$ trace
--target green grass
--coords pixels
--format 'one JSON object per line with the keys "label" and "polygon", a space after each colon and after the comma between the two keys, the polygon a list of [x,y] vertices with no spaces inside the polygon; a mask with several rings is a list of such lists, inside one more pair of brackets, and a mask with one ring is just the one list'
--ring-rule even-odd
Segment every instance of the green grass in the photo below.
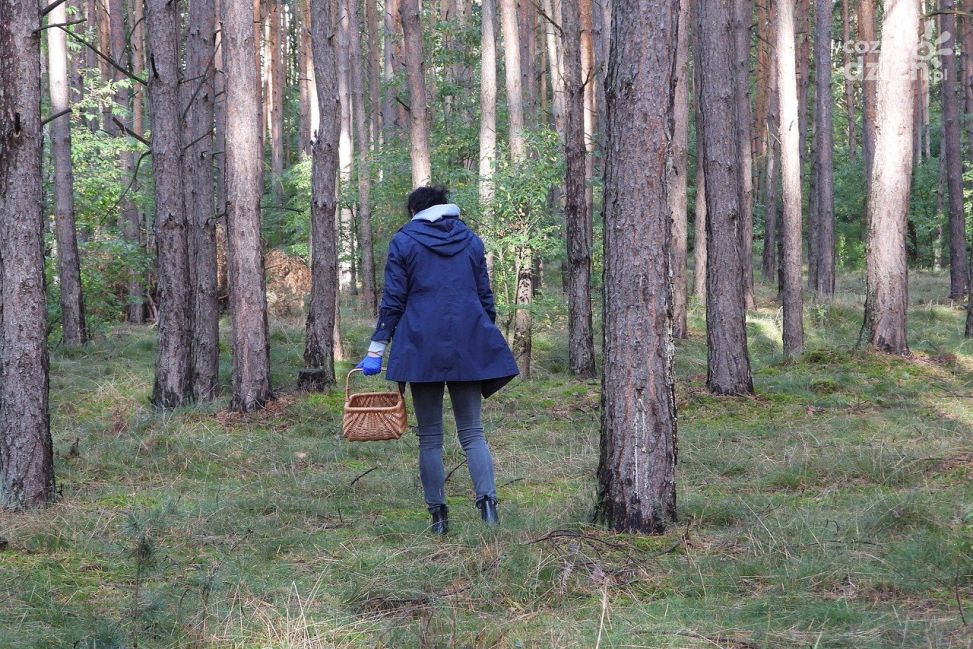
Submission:
{"label": "green grass", "polygon": [[[60,499],[52,508],[23,515],[0,514],[0,534],[10,543],[0,554],[0,647],[174,647],[307,648],[340,647],[735,647],[970,647],[973,641],[973,608],[973,344],[961,337],[963,312],[936,297],[945,292],[944,276],[913,273],[910,329],[914,358],[900,359],[856,351],[863,288],[860,276],[842,276],[834,305],[807,305],[808,353],[795,362],[782,359],[779,312],[766,286],[748,320],[756,398],[717,398],[707,395],[703,310],[693,305],[690,340],[678,342],[679,524],[662,538],[613,535],[590,525],[598,444],[598,384],[564,377],[564,335],[556,318],[540,328],[535,380],[516,383],[486,403],[485,422],[497,464],[503,526],[493,533],[479,526],[464,466],[448,482],[452,533],[444,542],[429,537],[415,466],[416,438],[411,434],[396,443],[350,444],[339,439],[341,394],[294,393],[303,344],[300,323],[273,323],[274,382],[285,399],[276,411],[240,420],[219,413],[226,403],[159,416],[148,408],[154,358],[153,330],[122,328],[85,351],[55,350],[52,359],[52,410]],[[369,324],[344,313],[348,345],[361,352]],[[445,451],[448,470],[461,464],[462,454],[452,438]]]}

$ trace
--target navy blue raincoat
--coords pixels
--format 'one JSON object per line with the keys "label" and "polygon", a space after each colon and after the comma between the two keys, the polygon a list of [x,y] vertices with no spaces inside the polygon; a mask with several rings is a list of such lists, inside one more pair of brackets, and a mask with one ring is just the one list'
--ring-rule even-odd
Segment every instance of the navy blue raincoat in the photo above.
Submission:
{"label": "navy blue raincoat", "polygon": [[481,381],[483,397],[488,397],[504,386],[519,373],[515,360],[502,334],[495,325],[496,313],[486,265],[483,242],[457,216],[447,216],[436,221],[412,220],[398,231],[391,240],[384,276],[384,289],[377,326],[372,340],[380,343],[394,340],[386,367],[386,379],[399,382]]}

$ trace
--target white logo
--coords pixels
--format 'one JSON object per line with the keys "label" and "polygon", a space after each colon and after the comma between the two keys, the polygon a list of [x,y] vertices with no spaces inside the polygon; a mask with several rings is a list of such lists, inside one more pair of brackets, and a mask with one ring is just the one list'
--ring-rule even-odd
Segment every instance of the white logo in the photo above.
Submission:
{"label": "white logo", "polygon": [[[943,76],[941,57],[952,54],[951,50],[944,46],[950,39],[951,35],[947,31],[936,36],[931,21],[927,21],[918,45],[916,63],[909,76],[914,79],[918,78],[934,82],[942,80]],[[853,55],[843,70],[845,76],[853,80],[860,81],[866,80],[873,81],[879,78],[877,58],[880,52],[880,43],[876,41],[848,41],[843,48],[845,52]],[[865,57],[874,54],[875,60],[866,62]]]}

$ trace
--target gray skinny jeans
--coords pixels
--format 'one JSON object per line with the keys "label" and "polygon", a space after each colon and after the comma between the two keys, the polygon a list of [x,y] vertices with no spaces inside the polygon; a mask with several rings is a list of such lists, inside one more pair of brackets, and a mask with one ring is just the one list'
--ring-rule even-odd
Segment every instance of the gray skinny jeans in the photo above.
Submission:
{"label": "gray skinny jeans", "polygon": [[496,498],[494,470],[492,458],[485,438],[481,421],[481,382],[438,382],[434,383],[410,383],[418,426],[419,446],[419,469],[426,504],[431,509],[447,503],[444,490],[445,478],[445,469],[443,461],[443,409],[444,385],[448,387],[459,440],[467,458],[467,463],[477,500],[487,497]]}

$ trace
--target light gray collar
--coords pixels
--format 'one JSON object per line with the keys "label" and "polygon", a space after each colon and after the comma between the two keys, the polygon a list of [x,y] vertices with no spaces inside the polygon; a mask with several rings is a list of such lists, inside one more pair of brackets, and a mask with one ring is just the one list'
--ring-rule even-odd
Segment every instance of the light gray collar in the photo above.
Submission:
{"label": "light gray collar", "polygon": [[437,221],[447,216],[454,217],[460,216],[460,208],[454,204],[441,204],[430,207],[415,214],[412,220],[422,220],[432,222]]}

